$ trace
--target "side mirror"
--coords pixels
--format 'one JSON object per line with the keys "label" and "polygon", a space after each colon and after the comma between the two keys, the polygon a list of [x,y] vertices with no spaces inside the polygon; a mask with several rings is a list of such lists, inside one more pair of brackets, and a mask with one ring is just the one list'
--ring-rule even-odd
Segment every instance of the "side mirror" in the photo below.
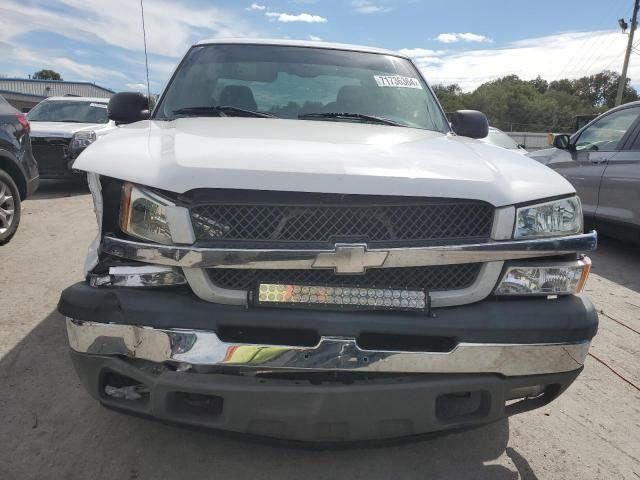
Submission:
{"label": "side mirror", "polygon": [[520,149],[526,149],[526,146],[523,144],[517,144],[517,147]]}
{"label": "side mirror", "polygon": [[464,136],[477,139],[486,137],[488,133],[489,124],[486,116],[481,112],[473,110],[458,110],[451,115],[451,125],[454,132],[458,135]]}
{"label": "side mirror", "polygon": [[107,110],[108,114],[108,118],[116,122],[116,124],[127,124],[147,119],[149,115],[149,105],[147,97],[138,92],[121,92],[112,96],[109,101]]}
{"label": "side mirror", "polygon": [[569,148],[570,143],[570,139],[569,135],[565,134],[559,134],[554,137],[553,142],[553,147],[564,150],[568,150]]}

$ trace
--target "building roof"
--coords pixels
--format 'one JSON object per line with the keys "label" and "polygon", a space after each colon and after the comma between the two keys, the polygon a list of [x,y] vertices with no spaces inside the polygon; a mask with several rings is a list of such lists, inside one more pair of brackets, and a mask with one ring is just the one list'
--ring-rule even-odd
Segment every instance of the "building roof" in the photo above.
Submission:
{"label": "building roof", "polygon": [[115,92],[90,82],[61,81],[53,80],[44,80],[17,78],[0,78],[0,90],[22,94],[39,96],[43,98],[53,96],[75,95],[79,96],[107,98],[111,97]]}
{"label": "building roof", "polygon": [[218,44],[273,45],[286,46],[310,47],[361,52],[383,54],[396,56],[404,58],[408,58],[407,56],[395,51],[373,47],[338,43],[332,43],[320,41],[295,40],[285,39],[244,38],[243,38],[222,38],[218,39],[211,39],[200,41],[195,45]]}

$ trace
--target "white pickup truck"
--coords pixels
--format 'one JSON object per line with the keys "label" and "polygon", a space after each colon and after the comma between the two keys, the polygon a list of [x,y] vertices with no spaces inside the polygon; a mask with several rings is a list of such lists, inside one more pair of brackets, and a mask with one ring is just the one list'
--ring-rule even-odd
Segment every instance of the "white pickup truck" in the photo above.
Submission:
{"label": "white pickup truck", "polygon": [[85,149],[73,167],[87,172],[100,232],[88,254],[86,280],[63,291],[58,310],[65,316],[73,363],[88,391],[106,407],[178,423],[308,442],[342,442],[382,439],[473,426],[545,405],[560,395],[578,376],[597,328],[597,313],[582,292],[591,262],[582,254],[596,248],[596,232],[584,233],[581,206],[572,186],[551,170],[527,157],[475,140],[487,136],[487,119],[477,111],[456,111],[450,125],[426,81],[411,60],[395,52],[349,45],[271,40],[213,40],[193,45],[179,65],[152,113],[141,94],[119,93],[109,102],[109,117],[123,127]]}
{"label": "white pickup truck", "polygon": [[84,180],[84,175],[73,168],[74,161],[87,146],[116,128],[115,122],[109,120],[107,114],[108,98],[103,98],[65,96],[63,97],[50,97],[42,101],[31,110],[27,117],[31,125],[31,139],[33,154],[38,163],[41,179],[67,179]]}

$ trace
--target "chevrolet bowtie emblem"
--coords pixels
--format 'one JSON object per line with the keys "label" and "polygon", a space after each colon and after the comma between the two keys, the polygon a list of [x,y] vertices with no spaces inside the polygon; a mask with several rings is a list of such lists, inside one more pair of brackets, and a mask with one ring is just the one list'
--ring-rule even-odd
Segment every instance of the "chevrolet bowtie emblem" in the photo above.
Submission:
{"label": "chevrolet bowtie emblem", "polygon": [[314,268],[333,268],[336,273],[364,273],[368,267],[381,267],[384,263],[389,252],[384,251],[367,251],[366,244],[335,244],[335,252],[318,254],[312,266]]}

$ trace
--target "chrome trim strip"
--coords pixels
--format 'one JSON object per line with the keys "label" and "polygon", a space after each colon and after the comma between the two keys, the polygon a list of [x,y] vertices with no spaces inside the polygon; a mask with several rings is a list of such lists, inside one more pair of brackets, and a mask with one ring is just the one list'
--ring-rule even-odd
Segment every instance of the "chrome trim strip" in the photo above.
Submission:
{"label": "chrome trim strip", "polygon": [[[336,249],[310,250],[276,249],[231,249],[209,248],[154,244],[119,239],[105,235],[101,247],[103,252],[115,256],[148,263],[189,268],[213,268],[217,267],[251,269],[311,269],[320,257],[326,259],[321,265],[334,265],[325,261],[333,255],[337,263],[339,253]],[[597,232],[559,237],[489,242],[485,243],[385,249],[368,249],[362,253],[385,255],[385,260],[378,268],[387,268],[474,263],[531,258],[595,250],[597,243]]]}
{"label": "chrome trim strip", "polygon": [[118,355],[157,362],[176,362],[190,365],[274,369],[414,373],[494,373],[511,376],[564,372],[580,368],[584,363],[590,345],[589,341],[573,343],[543,344],[493,344],[461,343],[448,353],[434,352],[372,351],[359,348],[354,337],[322,337],[317,345],[311,347],[243,344],[232,344],[221,341],[214,332],[191,330],[164,330],[138,326],[85,322],[67,318],[67,332],[71,348],[77,352],[100,355]]}

